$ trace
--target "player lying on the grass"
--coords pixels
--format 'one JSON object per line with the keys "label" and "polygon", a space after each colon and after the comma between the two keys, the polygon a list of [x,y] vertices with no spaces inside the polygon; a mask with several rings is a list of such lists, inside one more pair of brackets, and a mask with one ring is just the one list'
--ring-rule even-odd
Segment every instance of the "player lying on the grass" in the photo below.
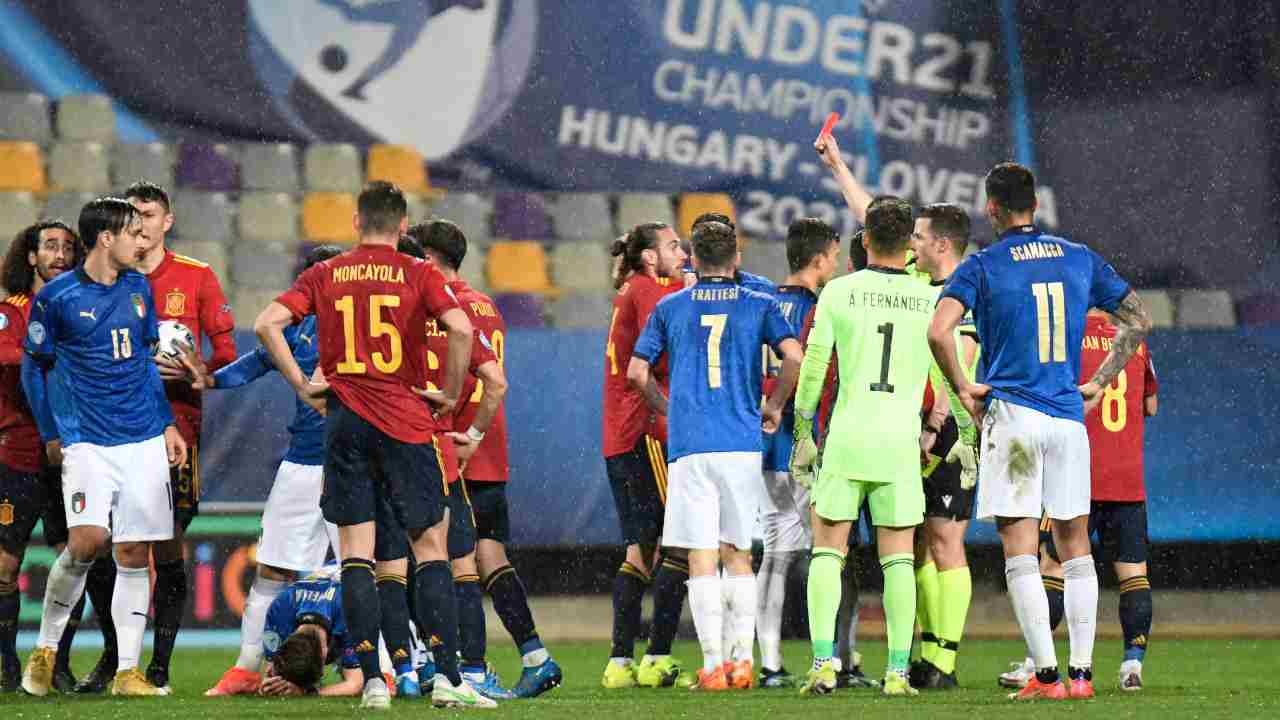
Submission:
{"label": "player lying on the grass", "polygon": [[[1022,165],[1002,162],[986,175],[986,216],[1000,234],[997,242],[962,262],[945,285],[928,334],[934,357],[967,410],[978,420],[985,442],[979,465],[978,518],[995,518],[1004,549],[1007,584],[1014,611],[1037,668],[1036,676],[1013,698],[1093,698],[1091,665],[1096,628],[1098,584],[1088,536],[1090,504],[1089,441],[1084,425],[1083,406],[1114,381],[1152,326],[1139,297],[1108,263],[1087,247],[1041,231],[1033,222],[1037,204],[1034,175]],[[1069,689],[1060,678],[1037,551],[1041,513],[1049,515],[1057,547],[1064,559],[1064,600],[1070,638]],[[1115,314],[1117,331],[1108,354],[1090,380],[1079,385],[1081,348],[1088,309],[1096,307]],[[984,384],[972,383],[961,368],[954,332],[967,311],[972,311],[984,351]]]}
{"label": "player lying on the grass", "polygon": [[[66,515],[62,499],[61,467],[48,462],[35,420],[20,383],[23,348],[33,297],[52,279],[78,265],[84,249],[76,233],[61,220],[45,220],[21,230],[12,241],[0,267],[0,282],[8,295],[0,305],[0,692],[17,691],[23,670],[15,646],[20,605],[19,572],[36,521],[43,520],[44,541],[61,555],[67,539]],[[73,691],[75,681],[69,667],[67,649],[60,645],[53,680],[54,688],[63,693]]]}
{"label": "player lying on the grass", "polygon": [[[918,414],[930,365],[926,334],[937,290],[915,280],[904,269],[912,219],[910,204],[898,198],[880,197],[868,208],[865,235],[869,263],[866,269],[830,282],[819,299],[796,397],[796,420],[792,472],[802,482],[813,482],[814,542],[808,585],[810,625],[814,662],[802,692],[827,694],[836,688],[833,639],[840,596],[841,573],[850,530],[864,499],[869,502],[884,579],[884,603],[888,640],[888,661],[882,691],[887,695],[916,695],[906,680],[916,611],[912,548],[915,529],[923,520],[924,494],[919,478]],[[833,349],[838,354],[840,389],[819,464],[811,427]]]}
{"label": "player lying on the grass", "polygon": [[[781,631],[786,589],[790,572],[794,564],[809,552],[812,545],[809,492],[791,477],[789,469],[794,421],[794,402],[790,399],[784,409],[778,432],[764,435],[765,492],[762,498],[763,554],[758,576],[757,634],[761,652],[760,686],[766,688],[792,687],[795,679],[782,667]],[[839,264],[839,237],[828,224],[818,218],[801,218],[789,226],[786,242],[789,275],[774,294],[793,328],[799,330],[817,303],[819,289],[831,279]],[[781,364],[781,359],[770,350],[767,356],[775,375]]]}
{"label": "player lying on the grass", "polygon": [[[490,297],[471,287],[458,273],[467,252],[467,239],[458,226],[448,220],[434,220],[411,227],[408,234],[420,242],[428,260],[439,268],[477,330],[477,343],[489,342],[496,362],[496,368],[481,368],[486,378],[468,375],[462,397],[467,398],[453,414],[454,440],[468,440],[457,448],[463,476],[463,488],[471,503],[477,538],[474,559],[480,582],[492,598],[494,609],[521,654],[522,670],[520,679],[511,691],[516,698],[534,697],[562,683],[562,671],[540,640],[523,584],[506,556],[505,545],[510,537],[506,488],[509,472],[506,423],[504,405],[505,389],[504,359],[506,332],[505,321]],[[484,621],[477,583],[465,583],[458,587],[473,598],[468,602]],[[486,672],[482,652],[480,662],[471,671]],[[483,639],[483,624],[477,624]]]}
{"label": "player lying on the grass", "polygon": [[[278,468],[262,516],[263,533],[256,550],[257,569],[242,615],[240,652],[236,662],[205,695],[212,696],[255,693],[261,681],[262,633],[267,611],[272,602],[299,573],[308,573],[322,566],[330,546],[338,555],[337,528],[323,520],[319,504],[323,481],[324,417],[297,397],[294,416],[288,427],[290,438],[288,449]],[[176,361],[158,356],[157,363],[186,371],[194,390],[239,388],[276,370],[266,350],[261,345],[211,374],[194,350]],[[285,330],[285,338],[303,373],[312,374],[318,363],[315,315]],[[338,246],[322,245],[310,251],[303,270],[343,252]]]}
{"label": "player lying on the grass", "polygon": [[[1090,535],[1095,534],[1105,560],[1111,561],[1120,585],[1119,614],[1124,643],[1124,658],[1119,671],[1120,688],[1127,691],[1137,691],[1143,688],[1142,665],[1150,637],[1152,622],[1152,593],[1147,571],[1148,545],[1143,446],[1145,418],[1155,416],[1158,409],[1158,384],[1148,346],[1143,342],[1112,383],[1085,408],[1085,423],[1090,443],[1091,471]],[[1089,311],[1081,355],[1081,381],[1089,379],[1104,360],[1118,330],[1103,312]],[[1051,535],[1042,532],[1041,570],[1049,599],[1051,628],[1056,628],[1064,614],[1063,573]],[[999,677],[1001,686],[1023,688],[1036,670],[1030,658]]]}
{"label": "player lying on the grass", "polygon": [[[762,459],[759,430],[775,431],[795,384],[801,352],[794,331],[772,296],[750,290],[734,281],[739,248],[734,230],[720,222],[708,222],[695,229],[692,242],[699,283],[660,301],[635,346],[627,374],[631,386],[643,392],[651,409],[669,416],[671,444],[668,453],[671,473],[670,496],[664,519],[663,545],[688,550],[690,567],[689,600],[703,654],[703,667],[698,673],[698,687],[705,690],[751,687],[754,683],[752,657],[755,626],[756,585],[751,566],[752,525],[760,503]],[[764,343],[785,357],[777,385],[761,409]],[[671,406],[651,380],[651,367],[666,355],[671,367]],[[724,647],[725,624],[732,624],[732,647]]]}
{"label": "player lying on the grass", "polygon": [[149,565],[152,544],[173,536],[174,518],[170,505],[169,468],[185,463],[187,447],[179,433],[151,352],[160,337],[151,292],[145,277],[134,269],[142,230],[141,217],[132,205],[120,198],[98,198],[82,208],[78,225],[88,253],[84,265],[47,283],[36,296],[28,327],[22,374],[23,386],[50,458],[64,454],[63,493],[69,528],[69,541],[49,572],[39,637],[24,672],[22,687],[31,695],[45,696],[51,688],[55,653],[72,610],[82,594],[90,565],[105,551],[113,549],[118,567],[111,611],[121,640],[112,694],[150,696],[168,694],[138,671],[151,593]]}

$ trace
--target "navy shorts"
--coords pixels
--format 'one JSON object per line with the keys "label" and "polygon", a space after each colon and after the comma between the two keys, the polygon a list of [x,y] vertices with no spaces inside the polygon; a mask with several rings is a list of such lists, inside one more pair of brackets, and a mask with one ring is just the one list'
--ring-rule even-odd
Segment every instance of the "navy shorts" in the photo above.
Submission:
{"label": "navy shorts", "polygon": [[12,555],[18,555],[26,548],[37,521],[43,520],[43,530],[46,544],[51,547],[67,542],[68,532],[61,487],[61,468],[47,468],[35,473],[21,471],[0,464],[0,547]]}
{"label": "navy shorts", "polygon": [[467,487],[462,480],[454,480],[449,486],[448,504],[450,512],[450,518],[447,541],[449,558],[453,560],[464,557],[475,551],[477,537],[475,517],[467,491]]}
{"label": "navy shorts", "polygon": [[605,458],[607,473],[621,526],[624,545],[649,545],[657,543],[662,534],[665,511],[667,470],[666,450],[661,442],[647,435],[642,435],[632,451]]}
{"label": "navy shorts", "polygon": [[399,528],[418,531],[434,526],[444,518],[447,495],[439,453],[434,443],[407,443],[388,436],[346,406],[334,395],[329,394],[325,427],[326,452],[321,510],[325,519],[341,527],[376,521],[380,524],[395,521]]}
{"label": "navy shorts", "polygon": [[464,481],[475,519],[477,539],[490,540],[505,544],[509,543],[510,533],[509,509],[506,493],[507,482],[486,482]]}
{"label": "navy shorts", "polygon": [[191,523],[199,514],[200,485],[199,442],[189,445],[187,462],[182,466],[170,468],[170,474],[173,497],[174,521],[175,532],[185,533]]}
{"label": "navy shorts", "polygon": [[[1089,519],[1089,532],[1097,546],[1098,559],[1108,562],[1143,563],[1148,562],[1148,545],[1149,541],[1146,506],[1145,501],[1131,502],[1093,501],[1091,505]],[[1060,563],[1052,536],[1043,522],[1041,536],[1050,557]]]}
{"label": "navy shorts", "polygon": [[[957,521],[963,521],[972,519],[976,495],[976,487],[965,490],[961,486],[961,467],[959,462],[949,463],[944,461],[938,463],[931,473],[923,479],[925,498],[925,516],[945,518]],[[944,423],[941,431],[938,435],[932,454],[944,458],[959,439],[958,427],[954,418],[949,416]]]}

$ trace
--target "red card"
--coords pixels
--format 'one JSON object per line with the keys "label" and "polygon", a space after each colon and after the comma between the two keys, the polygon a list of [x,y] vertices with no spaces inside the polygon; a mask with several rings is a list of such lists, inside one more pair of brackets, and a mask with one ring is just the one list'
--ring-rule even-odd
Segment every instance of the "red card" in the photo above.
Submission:
{"label": "red card", "polygon": [[818,137],[820,140],[823,135],[829,135],[831,131],[840,118],[839,114],[835,112],[830,113],[821,130]]}

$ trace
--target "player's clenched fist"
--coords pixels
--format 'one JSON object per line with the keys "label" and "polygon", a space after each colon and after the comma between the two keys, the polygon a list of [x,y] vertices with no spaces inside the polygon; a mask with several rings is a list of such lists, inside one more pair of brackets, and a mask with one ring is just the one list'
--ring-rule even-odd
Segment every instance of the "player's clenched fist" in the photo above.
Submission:
{"label": "player's clenched fist", "polygon": [[813,439],[812,427],[813,423],[811,418],[805,418],[798,412],[795,419],[794,434],[795,442],[791,456],[790,471],[797,483],[806,488],[811,487],[814,479],[814,467],[818,454],[816,444]]}
{"label": "player's clenched fist", "polygon": [[188,450],[186,442],[183,439],[175,426],[171,425],[165,428],[164,436],[168,460],[171,467],[179,467],[185,465],[187,460]]}

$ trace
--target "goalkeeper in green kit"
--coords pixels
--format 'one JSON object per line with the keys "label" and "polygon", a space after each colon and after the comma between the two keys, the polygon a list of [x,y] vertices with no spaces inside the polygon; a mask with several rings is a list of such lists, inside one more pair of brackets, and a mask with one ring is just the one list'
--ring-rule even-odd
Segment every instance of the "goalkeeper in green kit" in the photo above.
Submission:
{"label": "goalkeeper in green kit", "polygon": [[[889,652],[883,691],[885,695],[916,695],[907,678],[916,608],[913,550],[914,529],[922,523],[925,505],[920,462],[920,405],[933,359],[926,336],[939,290],[910,276],[904,268],[913,225],[911,205],[896,197],[879,197],[867,208],[864,241],[868,254],[868,268],[830,281],[819,299],[797,390],[792,472],[799,482],[812,481],[811,497],[816,518],[808,584],[808,606],[814,661],[802,693],[826,694],[836,688],[836,672],[832,661],[836,618],[841,596],[841,576],[850,528],[864,499],[869,503],[884,577],[884,600]],[[837,355],[840,388],[816,479],[813,474],[818,452],[812,438],[812,423],[833,349]]]}

